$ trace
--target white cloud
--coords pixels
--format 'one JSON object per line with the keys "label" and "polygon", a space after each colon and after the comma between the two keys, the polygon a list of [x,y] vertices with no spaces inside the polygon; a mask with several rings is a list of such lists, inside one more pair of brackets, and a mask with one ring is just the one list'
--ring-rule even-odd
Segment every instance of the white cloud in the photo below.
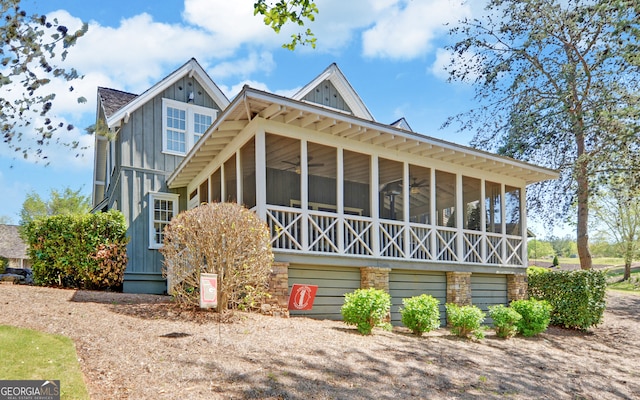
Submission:
{"label": "white cloud", "polygon": [[275,62],[271,53],[266,51],[260,53],[254,52],[250,52],[246,58],[218,63],[212,68],[208,70],[209,75],[215,80],[225,78],[232,76],[249,77],[252,73],[259,72],[270,73],[275,67]]}
{"label": "white cloud", "polygon": [[454,23],[462,18],[470,16],[471,11],[469,7],[450,0],[433,0],[413,1],[401,0],[392,3],[386,2],[387,7],[379,11],[379,16],[372,27],[362,34],[363,46],[363,52],[364,56],[397,59],[412,59],[422,56],[431,49],[437,37],[448,30],[446,23]]}

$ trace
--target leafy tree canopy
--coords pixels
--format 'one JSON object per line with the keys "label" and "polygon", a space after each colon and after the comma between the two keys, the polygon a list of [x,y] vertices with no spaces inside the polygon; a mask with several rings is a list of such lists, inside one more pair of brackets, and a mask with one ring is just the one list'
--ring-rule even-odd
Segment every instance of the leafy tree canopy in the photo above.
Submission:
{"label": "leafy tree canopy", "polygon": [[54,189],[50,190],[50,198],[45,201],[36,193],[32,192],[27,195],[20,212],[20,225],[24,226],[28,223],[42,217],[65,214],[81,214],[88,213],[91,208],[91,202],[89,196],[81,195],[81,188],[75,191],[69,188],[65,188],[62,192]]}
{"label": "leafy tree canopy", "polygon": [[576,208],[577,245],[582,268],[591,268],[591,258],[588,247],[589,195],[604,178],[630,169],[640,172],[640,21],[640,2],[634,0],[488,0],[484,18],[464,21],[450,32],[460,40],[449,49],[455,54],[449,67],[450,79],[475,82],[478,108],[453,118],[448,123],[459,122],[462,129],[473,129],[477,132],[473,145],[509,156],[559,169],[562,174],[560,180],[540,184],[528,191],[530,206],[552,221],[566,214],[572,207]]}
{"label": "leafy tree canopy", "polygon": [[[60,67],[56,64],[65,60],[69,48],[87,32],[88,25],[84,24],[79,30],[72,32],[56,19],[50,20],[43,15],[31,14],[21,8],[21,0],[0,0],[0,9],[2,20],[0,27],[0,88],[3,94],[0,100],[0,124],[2,140],[11,148],[22,153],[25,158],[31,153],[41,154],[43,145],[59,130],[71,130],[74,126],[55,122],[49,116],[56,94],[47,90],[47,86],[55,77],[70,81],[79,77],[77,71]],[[38,149],[33,149],[29,145],[21,146],[23,135],[27,131],[36,133]],[[86,102],[85,98],[79,97],[78,102]],[[70,145],[77,148],[77,142]],[[68,90],[74,90],[71,85]]]}
{"label": "leafy tree canopy", "polygon": [[[280,0],[274,3],[266,0],[257,0],[254,4],[254,15],[261,14],[264,18],[264,23],[273,29],[276,33],[280,32],[283,26],[290,23],[303,27],[306,22],[314,22],[318,9],[314,1],[308,0]],[[308,27],[305,31],[296,33],[291,35],[291,42],[283,44],[283,47],[293,51],[297,45],[309,45],[315,49],[316,43],[316,39],[311,31]]]}

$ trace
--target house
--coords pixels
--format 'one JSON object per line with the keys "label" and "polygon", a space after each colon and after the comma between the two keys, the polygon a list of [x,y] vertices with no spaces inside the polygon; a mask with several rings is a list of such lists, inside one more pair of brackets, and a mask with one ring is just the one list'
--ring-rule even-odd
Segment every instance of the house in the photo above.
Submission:
{"label": "house", "polygon": [[0,224],[0,257],[6,258],[8,261],[7,267],[12,268],[31,268],[31,263],[27,253],[27,245],[21,238],[19,234],[19,227],[15,225],[8,225]]}
{"label": "house", "polygon": [[402,298],[427,292],[444,302],[475,303],[483,308],[520,297],[526,292],[526,185],[558,177],[555,171],[415,133],[404,118],[389,124],[377,122],[336,64],[331,65],[290,98],[245,86],[230,103],[194,59],[139,96],[103,88],[98,89],[97,122],[105,127],[106,134],[96,136],[96,161],[93,202],[95,210],[120,209],[129,223],[129,264],[125,274],[124,291],[164,293],[167,284],[161,276],[162,262],[160,252],[164,228],[177,213],[210,201],[237,201],[253,211],[270,226],[278,276],[286,278],[285,289],[295,282],[319,285],[313,316],[338,319],[344,293],[363,287],[375,286],[389,291],[392,296],[392,319],[399,319],[398,310]]}

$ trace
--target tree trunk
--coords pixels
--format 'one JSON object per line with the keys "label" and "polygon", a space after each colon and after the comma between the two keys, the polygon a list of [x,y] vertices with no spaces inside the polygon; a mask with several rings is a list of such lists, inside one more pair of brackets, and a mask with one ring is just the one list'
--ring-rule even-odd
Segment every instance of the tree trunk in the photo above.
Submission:
{"label": "tree trunk", "polygon": [[592,257],[589,249],[588,236],[589,193],[588,174],[588,162],[585,152],[585,141],[583,133],[576,134],[577,153],[578,157],[576,164],[577,198],[577,247],[581,269],[588,270],[592,268]]}
{"label": "tree trunk", "polygon": [[632,242],[631,241],[627,241],[626,246],[624,257],[625,264],[624,275],[623,280],[625,281],[630,279],[631,275],[631,266],[633,258],[634,252],[634,246]]}

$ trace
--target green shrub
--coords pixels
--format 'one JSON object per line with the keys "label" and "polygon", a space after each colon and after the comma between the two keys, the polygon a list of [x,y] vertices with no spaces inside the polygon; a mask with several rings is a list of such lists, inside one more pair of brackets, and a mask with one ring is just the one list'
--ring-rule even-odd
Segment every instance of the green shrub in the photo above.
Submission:
{"label": "green shrub", "polygon": [[401,322],[415,334],[419,336],[423,333],[439,328],[440,324],[439,300],[429,295],[423,294],[421,295],[403,299],[403,308],[400,308]]}
{"label": "green shrub", "polygon": [[573,329],[584,330],[597,325],[602,321],[605,309],[606,277],[604,271],[590,270],[579,270],[575,271],[555,271],[551,273],[529,276],[528,283],[530,297],[548,301],[553,308],[550,324]]}
{"label": "green shrub", "polygon": [[497,337],[508,338],[515,336],[518,331],[516,325],[522,318],[522,317],[517,311],[512,308],[501,305],[489,306],[489,316],[492,318]]}
{"label": "green shrub", "polygon": [[341,312],[344,322],[348,325],[355,325],[360,333],[364,335],[371,334],[373,328],[382,324],[388,315],[391,304],[391,299],[389,294],[382,290],[371,288],[367,289],[358,289],[351,293],[346,293],[344,303],[341,308]]}
{"label": "green shrub", "polygon": [[126,249],[126,224],[123,214],[117,211],[110,211],[106,213],[86,214],[67,214],[40,218],[28,223],[24,226],[21,234],[29,246],[29,254],[32,264],[34,282],[40,285],[69,287],[87,289],[119,288],[122,283],[127,262]]}
{"label": "green shrub", "polygon": [[550,270],[546,268],[542,267],[534,266],[529,266],[526,271],[528,277],[535,274],[546,273],[550,272]]}
{"label": "green shrub", "polygon": [[6,257],[0,256],[0,274],[3,274],[5,271],[9,263],[9,261]]}
{"label": "green shrub", "polygon": [[481,328],[481,325],[485,318],[485,313],[480,310],[477,306],[459,306],[453,303],[445,303],[447,320],[451,328],[452,333],[460,337],[467,337],[472,334],[479,339],[485,336]]}
{"label": "green shrub", "polygon": [[553,259],[552,264],[553,267],[557,267],[559,266],[559,262],[558,257],[556,254]]}
{"label": "green shrub", "polygon": [[521,319],[515,323],[519,333],[526,337],[534,336],[545,331],[549,324],[552,307],[549,303],[543,300],[530,299],[528,300],[519,300],[511,302],[511,308],[521,315]]}

